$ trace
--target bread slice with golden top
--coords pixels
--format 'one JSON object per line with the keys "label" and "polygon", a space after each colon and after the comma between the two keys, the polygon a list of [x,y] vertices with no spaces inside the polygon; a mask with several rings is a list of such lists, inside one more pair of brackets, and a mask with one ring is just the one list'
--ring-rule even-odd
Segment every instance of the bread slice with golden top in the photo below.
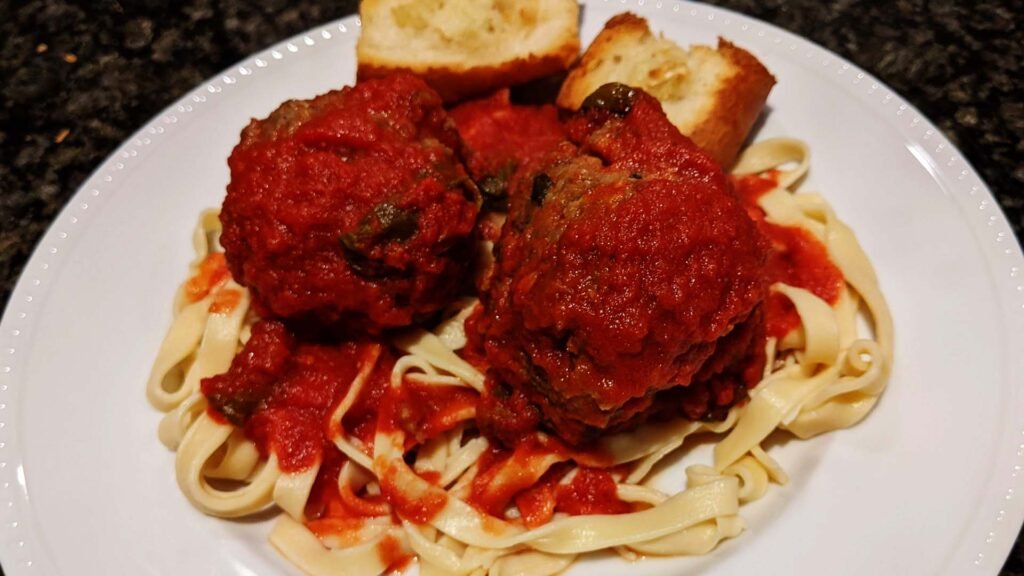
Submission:
{"label": "bread slice with golden top", "polygon": [[449,102],[489,92],[499,87],[523,83],[567,69],[577,57],[580,49],[578,30],[578,7],[575,0],[363,0],[360,5],[361,31],[357,46],[358,79],[382,76],[397,70],[410,71],[422,77]]}
{"label": "bread slice with golden top", "polygon": [[771,73],[750,53],[720,38],[717,49],[698,45],[685,50],[669,40],[652,33],[645,19],[630,13],[622,13],[609,20],[563,83],[557,101],[560,107],[576,110],[595,89],[608,82],[618,82],[643,89],[658,99],[670,121],[685,135],[707,151],[725,167],[730,166],[763,107],[775,80]]}

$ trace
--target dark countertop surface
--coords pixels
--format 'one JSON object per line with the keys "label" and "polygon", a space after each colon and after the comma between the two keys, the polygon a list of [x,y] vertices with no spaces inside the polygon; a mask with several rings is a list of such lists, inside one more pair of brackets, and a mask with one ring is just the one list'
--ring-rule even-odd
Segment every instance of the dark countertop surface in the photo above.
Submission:
{"label": "dark countertop surface", "polygon": [[[59,0],[0,1],[0,43],[4,45],[0,73],[0,301],[5,303],[21,270],[40,237],[78,186],[121,142],[161,110],[196,85],[249,54],[316,25],[353,13],[356,1],[274,0],[99,0],[95,2]],[[843,0],[720,0],[711,2],[767,21],[803,36],[843,56],[881,79],[924,113],[957,145],[991,188],[1020,242],[1024,217],[1024,32],[1021,28],[1024,0],[999,1],[915,0],[873,1]],[[1019,537],[1001,575],[1024,576],[1024,544]]]}

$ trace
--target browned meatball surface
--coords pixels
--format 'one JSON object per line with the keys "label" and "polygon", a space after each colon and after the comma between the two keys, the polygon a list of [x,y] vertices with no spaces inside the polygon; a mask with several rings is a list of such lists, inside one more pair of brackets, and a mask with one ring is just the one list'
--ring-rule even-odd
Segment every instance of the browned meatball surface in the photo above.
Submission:
{"label": "browned meatball surface", "polygon": [[703,419],[743,398],[746,379],[756,371],[763,334],[758,306],[767,293],[764,272],[768,246],[715,162],[669,124],[657,101],[640,91],[627,90],[608,101],[592,101],[566,125],[576,147],[565,145],[511,196],[509,219],[498,243],[495,275],[490,291],[484,295],[484,316],[480,322],[486,356],[491,366],[489,390],[481,404],[480,420],[486,433],[512,443],[537,418],[569,443],[581,443],[603,431],[631,425],[655,413],[669,412]]}
{"label": "browned meatball surface", "polygon": [[458,296],[469,275],[473,246],[472,237],[480,196],[454,155],[460,139],[437,94],[418,78],[401,74],[333,91],[310,100],[289,100],[264,120],[252,120],[230,158],[231,180],[221,214],[224,230],[221,238],[233,277],[250,288],[265,314],[320,326],[374,332],[411,323],[442,308]]}

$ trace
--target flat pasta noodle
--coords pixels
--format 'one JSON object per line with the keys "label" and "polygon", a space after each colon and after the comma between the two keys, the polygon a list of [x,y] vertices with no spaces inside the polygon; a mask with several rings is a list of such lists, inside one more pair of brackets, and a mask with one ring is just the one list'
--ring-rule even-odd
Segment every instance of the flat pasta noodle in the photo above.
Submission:
{"label": "flat pasta noodle", "polygon": [[[348,528],[342,532],[317,532],[305,512],[315,484],[327,469],[319,461],[297,472],[282,472],[272,449],[264,458],[243,432],[211,413],[199,387],[201,379],[223,372],[249,336],[254,320],[247,290],[227,278],[199,295],[183,286],[175,296],[174,319],[155,360],[146,391],[152,404],[166,413],[158,429],[161,442],[176,452],[177,481],[192,504],[206,513],[229,518],[249,515],[275,506],[282,511],[269,542],[287,559],[312,576],[385,573],[404,557],[415,555],[425,576],[559,574],[588,552],[610,549],[625,557],[704,555],[743,532],[742,505],[762,498],[772,485],[789,482],[784,469],[761,445],[780,429],[803,439],[856,424],[870,412],[886,385],[893,358],[893,323],[871,264],[853,234],[820,195],[794,192],[809,169],[809,148],[797,139],[773,139],[750,145],[736,162],[734,174],[768,174],[777,185],[757,200],[769,223],[803,229],[819,240],[846,281],[833,305],[803,288],[778,282],[770,289],[792,302],[800,324],[780,339],[767,338],[765,375],[744,404],[733,407],[722,421],[694,422],[683,419],[649,423],[601,438],[596,445],[602,457],[556,449],[489,468],[487,490],[499,494],[518,483],[534,484],[556,467],[569,467],[557,485],[569,485],[583,467],[611,470],[617,498],[633,508],[627,513],[570,516],[559,512],[538,527],[526,527],[513,505],[501,516],[482,511],[469,501],[491,443],[476,431],[474,408],[453,412],[443,431],[429,438],[413,440],[398,426],[384,426],[398,408],[384,401],[371,442],[360,441],[342,422],[365,391],[384,347],[367,346],[351,384],[329,413],[323,436],[338,449],[344,460],[335,476],[327,477],[347,507],[362,511],[358,518],[338,520]],[[433,331],[411,328],[390,343],[405,353],[394,362],[385,394],[399,394],[406,386],[455,387],[481,392],[485,375],[456,353],[467,341],[463,324],[478,302],[470,298],[460,300]],[[688,448],[687,440],[696,434],[717,436],[712,462],[687,466],[685,484],[672,494],[655,487],[651,472],[662,461]],[[190,279],[219,251],[217,211],[203,212],[193,236],[195,258],[190,267]],[[411,518],[401,502],[434,503],[428,518]],[[233,308],[219,309],[214,305],[223,291],[239,291]],[[870,336],[858,328],[859,317],[873,329]]]}
{"label": "flat pasta noodle", "polygon": [[387,570],[390,564],[378,551],[382,543],[387,542],[401,551],[406,551],[408,547],[404,532],[397,528],[389,528],[367,537],[365,541],[343,548],[325,548],[319,539],[305,528],[301,523],[287,516],[282,516],[277,522],[270,535],[269,541],[282,555],[305,572],[312,575],[341,574],[380,574]]}
{"label": "flat pasta noodle", "polygon": [[[373,367],[368,361],[360,370],[348,389],[347,393],[329,419],[330,425],[328,431],[329,438],[341,452],[353,462],[368,470],[372,470],[372,463],[369,455],[360,447],[355,445],[352,440],[344,432],[341,425],[342,418],[354,404],[357,398],[366,382]],[[381,348],[375,347],[371,353],[374,363],[379,353]]]}
{"label": "flat pasta noodle", "polygon": [[225,517],[241,517],[264,510],[272,504],[274,489],[281,475],[277,463],[277,457],[273,454],[245,480],[244,486],[230,489],[220,489],[209,481],[213,478],[208,472],[217,452],[225,447],[234,430],[231,425],[218,422],[208,414],[202,414],[188,431],[177,452],[175,469],[177,482],[185,495],[197,508],[210,515]]}
{"label": "flat pasta noodle", "polygon": [[570,566],[575,559],[576,555],[557,555],[547,554],[531,550],[505,555],[499,558],[492,564],[488,572],[494,576],[552,576],[560,573]]}

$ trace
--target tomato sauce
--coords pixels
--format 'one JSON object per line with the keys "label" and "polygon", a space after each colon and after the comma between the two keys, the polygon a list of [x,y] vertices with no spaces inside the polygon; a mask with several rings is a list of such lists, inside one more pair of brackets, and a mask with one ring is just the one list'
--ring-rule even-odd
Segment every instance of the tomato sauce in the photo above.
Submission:
{"label": "tomato sauce", "polygon": [[629,503],[619,500],[614,479],[608,471],[588,468],[579,468],[569,485],[558,485],[556,511],[574,515],[605,514],[622,514],[632,511]]}
{"label": "tomato sauce", "polygon": [[469,174],[479,187],[489,208],[505,211],[505,196],[516,188],[515,181],[528,175],[543,158],[566,140],[566,132],[558,117],[557,109],[553,105],[533,106],[512,105],[508,89],[503,89],[486,98],[465,102],[450,111],[463,143],[463,158]]}
{"label": "tomato sauce", "polygon": [[405,546],[393,536],[387,533],[379,542],[376,550],[381,563],[387,566],[386,573],[395,574],[401,574],[411,563],[413,559],[412,555],[407,552]]}
{"label": "tomato sauce", "polygon": [[482,511],[503,519],[505,509],[516,495],[536,484],[547,471],[542,465],[543,461],[552,457],[564,460],[569,457],[565,452],[557,447],[541,445],[534,436],[525,439],[511,451],[492,448],[479,463],[478,473],[473,482],[470,496],[468,500],[470,504]]}
{"label": "tomato sauce", "polygon": [[306,527],[319,538],[324,539],[331,538],[336,540],[337,544],[343,547],[353,546],[361,543],[361,531],[365,526],[365,518],[353,517],[338,517],[332,516],[305,522]]}
{"label": "tomato sauce", "polygon": [[358,514],[366,516],[383,516],[389,514],[391,510],[384,498],[380,496],[364,497],[357,495],[348,484],[339,487],[338,492],[342,502],[348,509]]}
{"label": "tomato sauce", "polygon": [[196,273],[188,279],[185,285],[185,294],[187,299],[193,303],[203,299],[214,289],[231,278],[224,253],[214,252],[209,254],[202,260]]}
{"label": "tomato sauce", "polygon": [[488,371],[489,365],[486,359],[486,354],[482,337],[481,326],[485,314],[483,306],[478,302],[464,321],[464,330],[467,344],[455,353],[485,375]]}
{"label": "tomato sauce", "polygon": [[[411,487],[399,482],[399,470],[397,465],[391,465],[387,462],[377,461],[374,466],[384,471],[379,480],[382,492],[399,518],[419,524],[428,524],[447,504],[449,498],[443,490],[435,485],[440,478],[428,473],[424,479],[430,486],[422,491],[417,488],[414,494]],[[407,434],[405,447],[409,448],[416,443],[411,433],[404,428],[420,420],[415,416],[420,413],[413,410],[410,405],[416,401],[405,394],[404,390],[410,383],[407,379],[399,389],[389,387],[379,400],[378,409],[377,427],[380,432],[392,434],[401,431]],[[447,412],[442,395],[434,396],[430,391],[427,395],[433,396],[442,413]]]}
{"label": "tomato sauce", "polygon": [[406,378],[401,389],[401,397],[398,401],[397,425],[418,443],[424,442],[456,427],[459,423],[471,419],[475,412],[478,395],[473,389],[461,386],[433,385],[416,382]]}
{"label": "tomato sauce", "polygon": [[[567,484],[561,484],[562,479],[575,467],[569,460],[597,463],[606,460],[605,455],[595,452],[578,452],[571,450],[555,438],[532,435],[516,445],[514,449],[491,448],[478,462],[478,474],[473,482],[468,502],[478,510],[499,518],[504,518],[506,509],[513,501],[519,511],[523,523],[528,527],[536,527],[549,521],[556,511],[572,515],[597,514],[618,514],[632,511],[631,505],[618,499],[614,480],[609,470],[579,465],[572,481]],[[553,457],[556,462],[548,468],[542,468],[542,462]]]}
{"label": "tomato sauce", "polygon": [[529,528],[534,528],[546,524],[553,518],[557,502],[556,491],[557,484],[567,471],[564,469],[557,468],[550,471],[539,482],[516,495],[514,501],[524,525]]}
{"label": "tomato sauce", "polygon": [[296,344],[292,335],[280,322],[264,321],[252,325],[250,340],[232,360],[229,370],[222,374],[204,379],[201,383],[201,390],[210,402],[208,413],[219,421],[225,421],[239,427],[244,426],[261,404],[273,391],[277,379],[282,376],[289,366],[289,361]]}
{"label": "tomato sauce", "polygon": [[[325,433],[327,417],[344,396],[359,371],[368,349],[379,345],[368,341],[331,344],[297,342],[281,323],[263,320],[253,326],[252,335],[225,374],[202,380],[201,388],[210,402],[209,412],[244,428],[247,437],[253,440],[263,455],[276,454],[280,468],[286,472],[301,471],[321,460],[326,452],[335,448]],[[370,376],[370,382],[388,378],[393,360],[389,353],[383,353]],[[372,409],[354,413],[353,418],[366,427],[366,421],[373,420]]]}
{"label": "tomato sauce", "polygon": [[372,448],[378,424],[381,400],[390,388],[390,376],[396,360],[394,352],[385,347],[382,351],[377,365],[363,385],[363,389],[342,419],[343,426],[347,434],[360,440],[363,445],[367,450],[367,456]]}
{"label": "tomato sauce", "polygon": [[385,467],[385,474],[380,478],[381,490],[400,518],[422,525],[427,524],[443,510],[448,501],[448,496],[442,489],[433,486],[424,492],[415,495],[411,494],[409,487],[398,482],[398,472],[396,467]]}
{"label": "tomato sauce", "polygon": [[348,517],[354,515],[341,497],[337,483],[337,478],[346,459],[342,453],[336,449],[332,451],[326,451],[305,506],[304,514],[307,518],[338,517]]}
{"label": "tomato sauce", "polygon": [[325,449],[324,458],[306,504],[304,512],[307,519],[305,524],[313,533],[322,538],[330,537],[336,539],[341,546],[359,544],[361,530],[365,525],[365,520],[371,517],[387,515],[390,508],[381,496],[357,496],[346,486],[344,490],[339,490],[337,479],[346,457],[332,445],[331,449]]}
{"label": "tomato sauce", "polygon": [[[759,198],[777,187],[777,173],[770,172],[763,175],[751,175],[733,178],[733,187],[746,204],[749,214],[772,244],[765,273],[770,283],[780,282],[805,289],[832,305],[836,303],[845,284],[844,276],[828,255],[826,247],[814,236],[803,228],[782,226],[765,221],[765,212],[756,204]],[[800,325],[799,316],[790,300],[782,294],[772,293],[767,298],[764,305],[765,322],[767,335],[779,339]]]}
{"label": "tomato sauce", "polygon": [[235,310],[240,302],[242,297],[242,292],[236,289],[225,288],[217,292],[210,306],[209,310],[211,314],[229,314]]}

